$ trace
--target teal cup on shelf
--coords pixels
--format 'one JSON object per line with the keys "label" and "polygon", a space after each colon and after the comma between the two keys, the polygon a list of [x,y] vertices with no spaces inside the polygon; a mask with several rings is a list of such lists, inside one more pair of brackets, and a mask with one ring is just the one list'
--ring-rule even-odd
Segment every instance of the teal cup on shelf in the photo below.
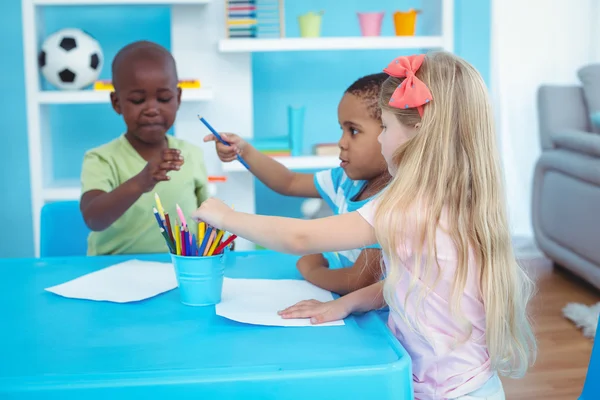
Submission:
{"label": "teal cup on shelf", "polygon": [[290,142],[291,156],[301,156],[303,153],[303,141],[304,121],[305,107],[298,107],[288,106],[288,131]]}
{"label": "teal cup on shelf", "polygon": [[190,306],[205,306],[216,305],[221,301],[224,273],[225,268],[232,258],[230,252],[227,247],[222,254],[213,256],[199,257],[171,255],[179,287],[180,297],[182,304]]}

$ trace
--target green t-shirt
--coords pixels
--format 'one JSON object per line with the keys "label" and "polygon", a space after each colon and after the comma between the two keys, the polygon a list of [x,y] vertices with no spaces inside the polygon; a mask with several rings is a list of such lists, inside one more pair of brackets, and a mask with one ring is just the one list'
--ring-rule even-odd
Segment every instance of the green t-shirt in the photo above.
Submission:
{"label": "green t-shirt", "polygon": [[[168,135],[168,147],[180,150],[185,162],[180,170],[169,172],[170,180],[158,183],[152,192],[143,194],[127,211],[108,228],[100,232],[92,232],[88,238],[88,255],[161,253],[168,252],[168,248],[161,234],[153,212],[155,205],[155,192],[159,195],[164,210],[168,213],[173,227],[178,217],[176,211],[176,204],[180,205],[192,233],[197,234],[197,225],[192,223],[190,215],[208,196],[207,174],[202,149],[186,142]],[[93,190],[111,191],[140,172],[148,164],[131,145],[124,135],[108,143],[87,152],[84,157],[81,179],[83,193]]]}

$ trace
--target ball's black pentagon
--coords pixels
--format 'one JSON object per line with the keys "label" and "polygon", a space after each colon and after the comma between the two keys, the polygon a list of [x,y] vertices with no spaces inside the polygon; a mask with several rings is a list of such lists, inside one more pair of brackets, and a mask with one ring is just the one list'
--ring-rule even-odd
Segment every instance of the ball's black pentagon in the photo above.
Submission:
{"label": "ball's black pentagon", "polygon": [[64,37],[61,41],[59,46],[65,50],[65,51],[69,51],[75,48],[76,46],[76,42],[74,38],[70,37]]}
{"label": "ball's black pentagon", "polygon": [[98,68],[100,61],[99,55],[97,53],[93,53],[90,60],[90,67],[95,70]]}
{"label": "ball's black pentagon", "polygon": [[42,50],[39,54],[38,57],[38,63],[40,68],[43,68],[46,64],[46,52]]}
{"label": "ball's black pentagon", "polygon": [[65,83],[70,83],[74,82],[76,76],[74,72],[73,72],[68,69],[63,70],[58,73],[60,80]]}

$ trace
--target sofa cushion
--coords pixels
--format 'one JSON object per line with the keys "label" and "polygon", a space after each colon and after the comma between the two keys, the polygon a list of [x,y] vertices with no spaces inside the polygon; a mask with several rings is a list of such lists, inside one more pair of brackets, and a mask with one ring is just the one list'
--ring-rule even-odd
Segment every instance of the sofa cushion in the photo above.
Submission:
{"label": "sofa cushion", "polygon": [[582,83],[592,125],[593,132],[600,133],[600,126],[595,123],[595,114],[600,112],[600,64],[592,64],[581,68],[578,72],[578,76]]}

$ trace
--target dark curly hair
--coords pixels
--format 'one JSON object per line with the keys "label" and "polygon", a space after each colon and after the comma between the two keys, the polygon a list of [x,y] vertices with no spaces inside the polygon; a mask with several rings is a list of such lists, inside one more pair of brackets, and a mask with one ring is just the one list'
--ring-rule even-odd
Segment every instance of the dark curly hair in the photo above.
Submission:
{"label": "dark curly hair", "polygon": [[346,89],[345,93],[350,93],[362,99],[366,104],[372,118],[379,120],[381,119],[381,110],[378,103],[380,92],[383,83],[389,76],[385,73],[378,73],[369,75],[360,78],[353,83]]}

